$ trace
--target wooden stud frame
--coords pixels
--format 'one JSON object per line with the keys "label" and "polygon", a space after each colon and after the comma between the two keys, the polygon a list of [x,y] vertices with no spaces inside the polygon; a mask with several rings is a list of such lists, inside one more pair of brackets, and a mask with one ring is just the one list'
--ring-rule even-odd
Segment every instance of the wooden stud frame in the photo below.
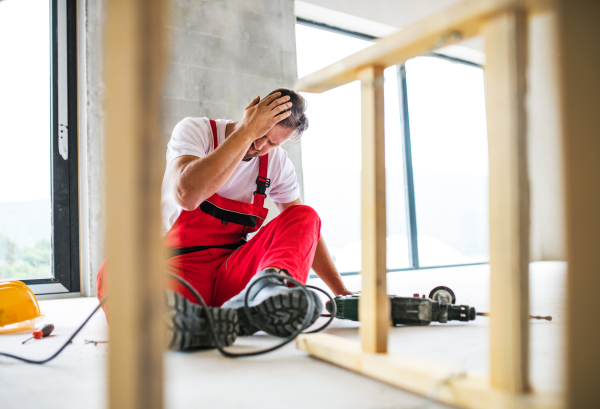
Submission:
{"label": "wooden stud frame", "polygon": [[495,387],[513,393],[526,393],[530,390],[528,377],[529,321],[529,187],[527,171],[525,91],[526,55],[526,13],[520,8],[501,13],[484,25],[483,31],[486,47],[486,102],[489,157],[490,256],[490,289],[490,310],[492,318],[490,322],[491,382]]}
{"label": "wooden stud frame", "polygon": [[160,159],[163,144],[159,124],[161,99],[167,59],[166,44],[166,30],[169,2],[161,0],[108,0],[106,10],[105,48],[106,122],[106,166],[107,226],[106,244],[108,257],[109,291],[110,349],[108,371],[109,408],[146,409],[160,409],[163,405],[163,385],[162,370],[164,334],[162,311],[164,298],[163,291],[162,247],[160,229],[160,190],[163,166]]}
{"label": "wooden stud frame", "polygon": [[597,20],[600,15],[600,2],[584,0],[560,0],[557,14],[560,35],[559,68],[561,79],[561,99],[563,147],[565,167],[567,246],[568,272],[567,279],[566,378],[567,402],[566,406],[570,409],[598,408],[600,400],[600,321],[594,315],[600,308],[600,299],[597,295],[600,284],[600,253],[598,249],[600,238],[600,117],[597,113],[600,102],[600,49],[597,42],[600,37],[600,25]]}
{"label": "wooden stud frame", "polygon": [[[298,81],[298,91],[322,92],[358,79],[362,81],[363,137],[363,279],[365,291],[360,313],[363,321],[362,344],[325,334],[304,335],[297,338],[298,347],[321,359],[426,396],[434,387],[440,387],[439,401],[467,408],[565,408],[561,395],[530,392],[528,376],[528,334],[526,317],[528,306],[528,200],[525,134],[525,99],[526,14],[554,6],[551,0],[464,0],[452,7],[337,63]],[[488,122],[490,129],[491,281],[501,297],[492,296],[491,380],[470,373],[459,377],[456,368],[386,353],[388,319],[380,318],[385,315],[385,207],[382,69],[483,31],[486,37]],[[108,0],[106,18],[106,77],[107,249],[110,260],[110,290],[111,348],[109,360],[109,404],[111,408],[162,408],[162,359],[163,349],[161,321],[162,289],[159,198],[161,171],[160,162],[159,105],[166,59],[165,34],[169,3],[159,0]],[[596,406],[600,395],[598,386],[600,325],[593,315],[597,311],[600,261],[597,245],[600,240],[599,191],[600,116],[596,114],[600,92],[600,55],[596,39],[600,27],[597,23],[598,3],[584,0],[558,0],[561,41],[562,108],[567,190],[567,239],[570,268],[568,282],[567,407],[576,409]]]}
{"label": "wooden stud frame", "polygon": [[362,199],[362,271],[369,271],[371,274],[363,274],[362,287],[362,296],[359,313],[362,321],[361,334],[363,351],[373,353],[386,353],[389,322],[389,302],[386,296],[386,225],[384,119],[383,68],[370,66],[358,73],[361,83],[362,173],[361,189]]}
{"label": "wooden stud frame", "polygon": [[[414,392],[427,395],[436,387],[441,387],[439,401],[466,408],[561,408],[563,399],[557,394],[535,394],[529,387],[528,327],[529,303],[528,271],[529,255],[529,199],[527,169],[525,93],[527,17],[529,13],[552,10],[552,3],[541,1],[497,0],[463,1],[451,7],[336,63],[299,80],[295,86],[298,91],[323,92],[355,80],[361,80],[362,120],[362,182],[363,292],[360,308],[362,346],[357,342],[324,334],[301,335],[297,339],[297,347],[318,358]],[[383,69],[431,51],[436,48],[481,33],[486,37],[486,89],[488,132],[490,156],[490,215],[491,313],[491,379],[469,373],[459,378],[456,368],[387,353],[387,333],[390,319],[386,296],[385,235],[385,183],[383,113]]]}

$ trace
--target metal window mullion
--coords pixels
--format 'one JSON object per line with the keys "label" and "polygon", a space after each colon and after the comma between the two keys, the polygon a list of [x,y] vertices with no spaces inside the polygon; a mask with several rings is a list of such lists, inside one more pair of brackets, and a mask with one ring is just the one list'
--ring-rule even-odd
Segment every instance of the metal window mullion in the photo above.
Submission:
{"label": "metal window mullion", "polygon": [[57,0],[57,15],[56,19],[57,27],[56,33],[57,39],[56,43],[57,51],[57,69],[58,117],[58,151],[63,160],[68,160],[69,152],[69,126],[69,102],[68,93],[69,89],[68,84],[69,77],[68,72],[68,43],[67,39],[68,35],[67,16],[67,0]]}
{"label": "metal window mullion", "polygon": [[77,151],[76,70],[76,2],[72,0],[55,0],[50,3],[51,7],[52,23],[51,39],[52,57],[51,68],[52,72],[51,97],[51,154],[52,240],[52,256],[53,276],[67,292],[79,292],[79,257],[77,167],[77,155],[72,153]]}
{"label": "metal window mullion", "polygon": [[482,65],[471,61],[469,61],[462,59],[438,53],[433,52],[428,55],[428,56],[434,58],[436,58],[448,61],[473,67],[483,69]]}
{"label": "metal window mullion", "polygon": [[67,51],[66,55],[68,80],[68,128],[69,132],[68,145],[68,150],[71,154],[68,159],[69,171],[69,205],[70,213],[69,217],[70,237],[70,292],[81,292],[80,248],[79,219],[79,186],[78,129],[78,88],[77,84],[78,78],[77,13],[77,0],[67,0],[66,26],[67,30]]}
{"label": "metal window mullion", "polygon": [[375,41],[378,37],[362,33],[349,30],[334,26],[299,17],[296,17],[296,23],[302,25],[331,32],[356,38],[361,40],[368,41]]}
{"label": "metal window mullion", "polygon": [[402,145],[403,151],[406,207],[407,223],[407,230],[409,257],[409,262],[412,268],[419,268],[418,238],[417,231],[416,206],[412,157],[409,116],[408,107],[406,75],[406,70],[404,65],[398,65],[397,68],[399,101],[400,111],[400,120],[402,124],[403,136],[403,141]]}

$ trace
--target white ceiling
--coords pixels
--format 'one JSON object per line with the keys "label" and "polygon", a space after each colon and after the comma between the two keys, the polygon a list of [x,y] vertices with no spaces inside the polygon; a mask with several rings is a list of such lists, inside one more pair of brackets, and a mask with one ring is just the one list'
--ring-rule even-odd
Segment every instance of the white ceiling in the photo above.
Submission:
{"label": "white ceiling", "polygon": [[[459,0],[310,0],[295,0],[296,16],[326,24],[379,37],[387,36],[412,24],[429,15],[444,9]],[[436,51],[440,53],[470,61],[483,65],[485,61],[485,56],[483,52],[483,42],[481,36],[463,41],[458,45],[445,47]]]}
{"label": "white ceiling", "polygon": [[311,4],[332,10],[355,16],[394,27],[401,28],[405,27],[415,22],[424,17],[447,7],[459,0],[371,0],[367,1],[363,0],[302,0],[302,2]]}

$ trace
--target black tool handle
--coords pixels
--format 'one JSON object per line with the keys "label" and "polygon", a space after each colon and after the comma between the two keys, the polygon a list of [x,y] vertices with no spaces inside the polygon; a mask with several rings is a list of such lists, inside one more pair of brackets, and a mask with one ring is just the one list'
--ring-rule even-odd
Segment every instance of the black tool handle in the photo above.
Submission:
{"label": "black tool handle", "polygon": [[52,324],[46,324],[41,330],[42,336],[40,337],[46,337],[50,335],[54,329],[54,325]]}

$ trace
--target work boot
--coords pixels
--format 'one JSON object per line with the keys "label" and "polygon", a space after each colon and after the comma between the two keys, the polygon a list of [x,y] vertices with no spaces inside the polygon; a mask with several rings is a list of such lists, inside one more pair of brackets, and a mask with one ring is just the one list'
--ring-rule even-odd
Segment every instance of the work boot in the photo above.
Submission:
{"label": "work boot", "polygon": [[[288,288],[282,280],[274,278],[263,279],[253,286],[248,297],[248,305],[252,318],[252,323],[245,312],[244,303],[246,294],[251,285],[257,280],[267,274],[280,274],[274,269],[269,268],[257,273],[250,281],[244,290],[223,304],[222,308],[228,308],[237,312],[239,319],[239,330],[238,335],[251,335],[260,329],[272,335],[280,337],[287,337],[300,327],[306,315],[308,303],[305,294],[299,286]],[[312,325],[320,315],[323,307],[321,300],[313,291],[307,289],[312,296],[314,308],[308,325]]]}
{"label": "work boot", "polygon": [[167,313],[166,318],[168,330],[167,334],[168,348],[174,350],[188,350],[202,348],[213,348],[218,347],[207,319],[207,312],[212,316],[215,328],[216,335],[220,341],[222,346],[229,346],[233,344],[239,331],[238,318],[236,311],[226,308],[208,307],[208,311],[202,306],[190,301],[180,294],[166,289]]}

